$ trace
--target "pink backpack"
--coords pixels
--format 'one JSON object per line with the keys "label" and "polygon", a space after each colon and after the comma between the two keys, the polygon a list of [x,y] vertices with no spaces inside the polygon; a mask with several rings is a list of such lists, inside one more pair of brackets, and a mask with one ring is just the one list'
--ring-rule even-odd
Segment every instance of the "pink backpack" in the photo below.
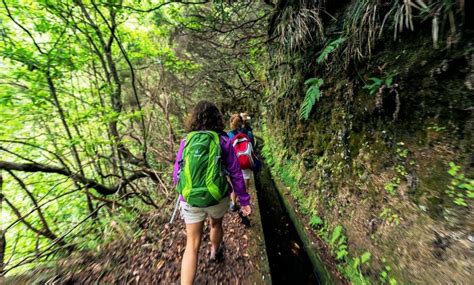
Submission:
{"label": "pink backpack", "polygon": [[254,166],[254,154],[252,144],[250,139],[247,134],[240,132],[233,137],[232,142],[233,147],[236,154],[238,158],[241,169],[252,169]]}

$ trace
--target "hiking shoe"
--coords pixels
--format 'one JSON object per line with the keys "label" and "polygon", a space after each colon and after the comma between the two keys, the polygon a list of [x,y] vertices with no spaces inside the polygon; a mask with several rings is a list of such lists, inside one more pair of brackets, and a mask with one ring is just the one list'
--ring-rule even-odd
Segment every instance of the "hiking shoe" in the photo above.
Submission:
{"label": "hiking shoe", "polygon": [[213,256],[211,252],[210,261],[213,262],[222,262],[224,259],[224,250],[225,248],[223,243],[222,242],[217,251]]}
{"label": "hiking shoe", "polygon": [[236,203],[232,202],[230,204],[229,210],[230,208],[230,211],[235,212],[239,210],[239,207]]}
{"label": "hiking shoe", "polygon": [[248,216],[244,216],[242,212],[240,211],[239,210],[239,215],[241,219],[241,223],[244,225],[246,225],[244,226],[248,228],[252,225],[251,224],[250,220]]}

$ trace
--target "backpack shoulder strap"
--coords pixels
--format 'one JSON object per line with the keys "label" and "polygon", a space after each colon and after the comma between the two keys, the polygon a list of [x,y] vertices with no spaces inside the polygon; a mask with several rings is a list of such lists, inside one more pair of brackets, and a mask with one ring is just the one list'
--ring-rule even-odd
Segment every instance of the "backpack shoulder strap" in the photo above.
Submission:
{"label": "backpack shoulder strap", "polygon": [[208,135],[209,133],[212,137],[212,141],[217,145],[217,149],[219,155],[220,153],[220,136],[223,134],[212,131],[208,131]]}
{"label": "backpack shoulder strap", "polygon": [[235,137],[238,138],[244,138],[249,139],[249,136],[244,132],[240,132],[236,134]]}
{"label": "backpack shoulder strap", "polygon": [[207,131],[212,137],[210,146],[209,151],[209,157],[208,164],[206,172],[206,185],[210,194],[211,194],[216,201],[220,201],[223,195],[220,190],[218,185],[215,184],[214,177],[217,175],[215,174],[220,172],[220,167],[219,167],[221,152],[219,133],[212,131]]}

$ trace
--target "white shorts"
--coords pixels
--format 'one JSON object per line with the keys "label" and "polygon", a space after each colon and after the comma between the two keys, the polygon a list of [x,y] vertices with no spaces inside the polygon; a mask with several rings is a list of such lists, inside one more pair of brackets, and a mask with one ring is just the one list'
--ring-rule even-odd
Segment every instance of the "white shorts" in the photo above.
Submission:
{"label": "white shorts", "polygon": [[253,172],[251,169],[242,169],[243,178],[246,179],[251,179],[251,176]]}
{"label": "white shorts", "polygon": [[230,197],[226,197],[220,201],[219,204],[203,208],[190,206],[190,205],[183,201],[180,201],[180,205],[181,215],[184,220],[186,224],[198,223],[204,221],[208,215],[214,219],[219,219],[223,217],[229,207],[230,201]]}

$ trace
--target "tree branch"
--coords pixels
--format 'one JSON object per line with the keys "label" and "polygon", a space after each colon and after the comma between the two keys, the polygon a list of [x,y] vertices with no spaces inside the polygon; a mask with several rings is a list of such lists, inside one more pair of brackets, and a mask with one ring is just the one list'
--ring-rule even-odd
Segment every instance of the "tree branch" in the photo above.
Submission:
{"label": "tree branch", "polygon": [[[91,217],[96,214],[101,208],[107,204],[108,203],[104,203],[100,205],[95,209],[95,210],[83,219],[77,223],[70,229],[56,239],[49,245],[43,250],[41,254],[37,255],[36,253],[34,257],[26,257],[22,260],[16,264],[9,267],[8,269],[4,270],[4,273],[6,273],[13,269],[25,264],[33,261],[43,256],[51,249],[57,244],[59,244],[63,241],[65,237],[80,225],[86,221]],[[60,248],[55,250],[63,249],[61,248],[68,248],[72,246],[70,245],[65,245]]]}
{"label": "tree branch", "polygon": [[138,9],[130,6],[116,5],[107,4],[107,6],[113,6],[119,8],[128,9],[137,12],[141,12],[145,13],[152,12],[158,10],[163,7],[167,5],[175,3],[180,4],[192,5],[205,4],[209,3],[211,1],[205,0],[207,1],[197,2],[189,2],[177,0],[178,1],[171,1],[162,3],[152,8],[146,9]]}
{"label": "tree branch", "polygon": [[128,177],[123,179],[115,185],[111,187],[102,184],[92,179],[90,179],[79,174],[70,172],[70,171],[64,168],[36,163],[23,163],[25,164],[4,161],[0,161],[0,169],[9,170],[13,170],[27,172],[34,172],[53,173],[63,175],[68,177],[79,183],[83,184],[86,188],[90,188],[94,189],[98,192],[103,195],[108,195],[116,193],[120,189],[121,189],[131,182],[138,179],[149,176],[148,174],[142,171],[138,171],[134,173]]}
{"label": "tree branch", "polygon": [[29,222],[25,219],[18,209],[18,208],[13,205],[4,195],[0,193],[0,198],[10,207],[13,212],[18,218],[26,227],[32,231],[37,234],[45,237],[49,239],[53,240],[57,239],[57,237],[49,232],[46,231],[42,229],[39,229],[35,227]]}
{"label": "tree branch", "polygon": [[42,211],[41,207],[39,207],[36,197],[34,197],[33,193],[29,190],[24,182],[10,170],[6,170],[17,182],[20,186],[26,193],[31,200],[36,209],[44,230],[42,230],[50,236],[56,238],[56,236],[51,230]]}
{"label": "tree branch", "polygon": [[37,206],[37,207],[30,209],[30,211],[17,219],[17,220],[8,225],[5,229],[5,231],[9,230],[11,228],[33,213],[38,209],[36,208],[40,208],[50,203],[58,200],[63,197],[74,193],[80,190],[81,189],[74,189],[74,190],[63,193],[57,196],[56,197],[46,201]]}
{"label": "tree branch", "polygon": [[[27,142],[28,138],[23,138],[20,140],[1,140],[0,138],[0,142],[3,142],[16,144],[20,144],[32,147],[37,148],[51,154],[52,155],[67,169],[69,169],[69,168],[66,163],[58,154],[51,151],[47,149],[37,145],[30,143]],[[23,140],[25,141],[20,141]]]}
{"label": "tree branch", "polygon": [[2,0],[2,2],[6,10],[8,17],[20,28],[25,32],[26,32],[32,41],[36,48],[40,54],[44,54],[44,53],[39,45],[33,36],[30,31],[23,26],[17,21],[15,19],[11,13],[5,1],[6,0]]}

